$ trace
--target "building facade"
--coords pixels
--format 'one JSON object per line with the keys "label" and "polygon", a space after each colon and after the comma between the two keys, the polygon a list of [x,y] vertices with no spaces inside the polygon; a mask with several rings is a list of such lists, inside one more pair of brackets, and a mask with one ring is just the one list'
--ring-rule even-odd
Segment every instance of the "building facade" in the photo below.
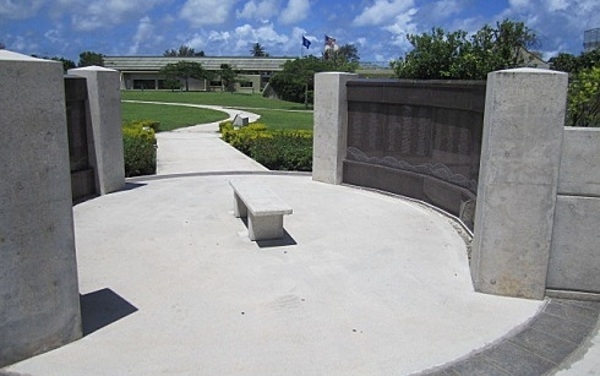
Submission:
{"label": "building facade", "polygon": [[599,47],[600,47],[600,28],[595,28],[588,30],[584,31],[584,43],[583,43],[585,52],[586,51],[590,51]]}
{"label": "building facade", "polygon": [[[283,70],[284,63],[295,58],[281,57],[170,57],[138,56],[104,56],[104,67],[120,71],[121,86],[122,90],[138,89],[145,90],[167,89],[164,78],[159,73],[160,69],[169,64],[185,61],[200,63],[204,69],[211,72],[218,72],[222,64],[227,64],[239,72],[235,86],[235,91],[254,92],[260,92],[273,74]],[[224,90],[221,82],[217,76],[213,81],[192,79],[188,81],[190,90],[205,91],[217,91]]]}

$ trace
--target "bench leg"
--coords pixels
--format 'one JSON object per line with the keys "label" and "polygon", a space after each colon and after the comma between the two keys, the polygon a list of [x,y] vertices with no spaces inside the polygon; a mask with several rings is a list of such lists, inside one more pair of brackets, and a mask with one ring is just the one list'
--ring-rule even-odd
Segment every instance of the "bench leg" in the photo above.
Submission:
{"label": "bench leg", "polygon": [[248,216],[248,220],[249,238],[253,241],[259,240],[278,239],[283,237],[283,215],[265,216],[256,217],[249,213]]}
{"label": "bench leg", "polygon": [[240,199],[238,195],[234,193],[234,216],[237,218],[243,218],[247,217],[247,208],[243,201]]}

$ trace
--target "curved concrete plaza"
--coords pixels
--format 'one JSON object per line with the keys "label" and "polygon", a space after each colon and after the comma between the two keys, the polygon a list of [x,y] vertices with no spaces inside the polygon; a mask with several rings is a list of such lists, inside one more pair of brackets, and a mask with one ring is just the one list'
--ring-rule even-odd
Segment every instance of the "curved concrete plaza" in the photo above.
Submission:
{"label": "curved concrete plaza", "polygon": [[[159,163],[157,176],[129,179],[125,190],[87,201],[74,207],[78,269],[85,337],[81,340],[5,368],[0,375],[339,375],[482,374],[523,374],[497,364],[485,372],[453,371],[442,366],[473,357],[480,350],[493,347],[531,324],[552,302],[499,297],[474,292],[470,276],[464,230],[450,218],[426,206],[405,199],[353,187],[321,184],[306,174],[271,172],[220,140],[214,123],[159,134]],[[248,239],[246,223],[233,216],[233,195],[228,182],[232,178],[249,180],[268,187],[293,207],[294,213],[284,219],[285,236],[282,240],[253,242]],[[590,374],[599,363],[594,340],[586,336],[582,346],[552,370],[561,375]],[[591,333],[597,333],[596,321],[590,321]]]}

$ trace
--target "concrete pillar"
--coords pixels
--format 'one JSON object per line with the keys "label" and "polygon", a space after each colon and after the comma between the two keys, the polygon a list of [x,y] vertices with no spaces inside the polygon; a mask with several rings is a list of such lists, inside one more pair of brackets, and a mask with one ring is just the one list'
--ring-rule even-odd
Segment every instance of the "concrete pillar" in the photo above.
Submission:
{"label": "concrete pillar", "polygon": [[93,66],[83,68],[69,69],[68,74],[87,78],[88,96],[93,134],[96,167],[94,165],[98,179],[99,193],[102,195],[119,190],[124,186],[125,182],[123,140],[122,133],[120,95],[120,77],[118,71],[101,67]]}
{"label": "concrete pillar", "polygon": [[346,154],[347,142],[347,96],[346,83],[350,80],[359,76],[355,74],[334,72],[315,73],[314,108],[314,130],[313,153],[313,167],[312,176],[314,180],[332,184],[338,184],[342,183],[343,165],[343,160]]}
{"label": "concrete pillar", "polygon": [[0,56],[0,367],[60,346],[79,338],[82,334],[74,238],[68,141],[62,63],[32,58],[2,49]]}
{"label": "concrete pillar", "polygon": [[564,122],[568,74],[546,70],[521,68],[494,72],[488,74],[481,157],[471,269],[475,287],[479,292],[537,299],[544,298],[553,225]]}

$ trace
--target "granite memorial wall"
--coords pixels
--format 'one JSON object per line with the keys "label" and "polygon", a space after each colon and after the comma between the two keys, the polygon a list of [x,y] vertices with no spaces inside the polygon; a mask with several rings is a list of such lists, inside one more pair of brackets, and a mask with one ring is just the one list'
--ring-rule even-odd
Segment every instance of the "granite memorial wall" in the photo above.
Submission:
{"label": "granite memorial wall", "polygon": [[485,100],[485,82],[442,81],[375,80],[355,79],[347,82],[348,116],[347,149],[343,170],[343,181],[350,184],[375,188],[415,198],[432,204],[457,216],[469,227],[473,229],[481,146],[481,141]]}

